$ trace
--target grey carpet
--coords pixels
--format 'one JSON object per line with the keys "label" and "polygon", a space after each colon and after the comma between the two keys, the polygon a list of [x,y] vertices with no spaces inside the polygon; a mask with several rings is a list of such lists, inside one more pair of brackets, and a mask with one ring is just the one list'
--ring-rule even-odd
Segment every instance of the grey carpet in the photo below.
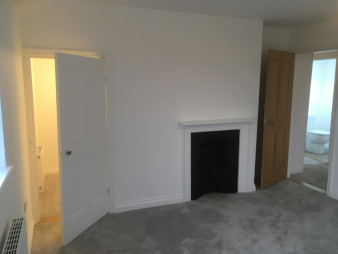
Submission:
{"label": "grey carpet", "polygon": [[116,214],[108,214],[101,219],[65,247],[60,247],[60,237],[51,235],[60,233],[60,223],[38,225],[35,229],[33,244],[33,253],[58,253],[147,254],[181,254],[194,254],[273,253],[338,253],[338,202],[325,195],[299,185],[288,180],[284,181],[268,189],[250,193],[234,194],[207,194],[198,200],[185,203],[145,209]]}
{"label": "grey carpet", "polygon": [[328,172],[328,168],[329,164],[311,159],[309,158],[304,158],[304,161],[303,172],[294,174],[291,174],[290,177],[300,181],[306,183],[310,184],[324,190],[328,189],[327,188]]}
{"label": "grey carpet", "polygon": [[59,174],[55,174],[53,175],[49,175],[45,176],[44,185],[44,192],[40,195],[39,200],[40,198],[40,217],[42,218],[46,218],[60,215],[60,197],[59,178]]}

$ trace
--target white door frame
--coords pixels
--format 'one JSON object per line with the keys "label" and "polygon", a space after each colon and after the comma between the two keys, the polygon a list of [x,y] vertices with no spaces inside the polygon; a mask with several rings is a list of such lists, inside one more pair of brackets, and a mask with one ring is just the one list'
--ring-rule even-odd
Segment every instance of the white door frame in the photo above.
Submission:
{"label": "white door frame", "polygon": [[54,53],[62,53],[97,58],[101,58],[105,59],[107,80],[106,103],[107,145],[107,186],[110,190],[109,201],[109,212],[112,213],[114,206],[114,184],[111,184],[111,174],[110,165],[109,146],[111,142],[111,138],[109,134],[109,122],[110,116],[108,104],[108,95],[112,85],[110,81],[109,83],[110,78],[108,70],[111,62],[111,55],[87,51],[66,50],[46,49],[24,48],[22,50],[24,82],[24,86],[27,120],[28,151],[29,155],[29,171],[30,177],[32,217],[33,215],[34,224],[38,223],[40,218],[39,209],[39,201],[38,180],[36,158],[35,126],[34,117],[33,97],[32,88],[30,58],[38,58],[55,59]]}
{"label": "white door frame", "polygon": [[[338,200],[338,157],[335,153],[335,151],[338,151],[338,91],[338,50],[331,50],[333,51],[321,52],[309,52],[314,54],[312,61],[317,60],[332,59],[336,59],[336,68],[334,90],[332,106],[331,125],[329,146],[329,150],[328,161],[329,165],[328,174],[328,178],[326,191],[326,195],[327,195]],[[288,178],[291,173],[288,167]],[[311,81],[308,85],[311,86]],[[306,114],[308,113],[306,110]],[[305,145],[304,150],[305,152]]]}
{"label": "white door frame", "polygon": [[326,188],[327,195],[338,200],[338,193],[337,189],[338,183],[338,157],[336,151],[338,151],[338,145],[337,147],[338,139],[338,81],[338,51],[334,51],[325,53],[320,54],[314,56],[314,60],[325,59],[336,59],[336,64],[334,85],[333,96],[332,108],[331,119],[330,138],[329,143],[329,152],[328,156],[329,168],[328,173],[327,190]]}
{"label": "white door frame", "polygon": [[[335,79],[334,84],[333,96],[332,107],[331,119],[330,136],[329,143],[328,164],[329,162],[328,175],[326,193],[325,194],[338,200],[338,194],[334,187],[335,183],[337,184],[334,178],[334,174],[337,174],[337,168],[336,164],[338,159],[334,152],[338,150],[338,147],[334,144],[337,142],[337,138],[338,126],[336,122],[338,119],[337,113],[338,113],[337,109],[338,105],[338,97],[337,99],[338,89],[337,83],[338,77],[338,51],[330,51],[326,52],[314,52],[314,55],[312,63],[316,60],[336,59]],[[310,84],[310,90],[311,88],[311,82]]]}

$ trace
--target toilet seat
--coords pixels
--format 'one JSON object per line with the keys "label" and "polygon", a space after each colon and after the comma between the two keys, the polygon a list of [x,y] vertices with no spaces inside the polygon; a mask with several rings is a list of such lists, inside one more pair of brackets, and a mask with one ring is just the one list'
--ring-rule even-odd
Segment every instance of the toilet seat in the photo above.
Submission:
{"label": "toilet seat", "polygon": [[322,136],[326,136],[330,135],[330,132],[319,130],[312,130],[307,132],[310,134],[312,134]]}

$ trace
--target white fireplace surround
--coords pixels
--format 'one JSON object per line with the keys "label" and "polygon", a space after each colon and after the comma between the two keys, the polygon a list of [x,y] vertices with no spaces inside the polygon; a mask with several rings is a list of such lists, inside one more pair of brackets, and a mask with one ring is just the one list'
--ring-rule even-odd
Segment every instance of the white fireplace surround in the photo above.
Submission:
{"label": "white fireplace surround", "polygon": [[211,120],[195,121],[180,121],[179,125],[184,127],[183,136],[183,197],[184,201],[191,201],[191,133],[198,132],[204,132],[228,130],[240,130],[238,175],[238,193],[255,191],[256,189],[254,182],[255,166],[256,133],[257,123],[256,119],[252,118],[240,118],[236,119]]}

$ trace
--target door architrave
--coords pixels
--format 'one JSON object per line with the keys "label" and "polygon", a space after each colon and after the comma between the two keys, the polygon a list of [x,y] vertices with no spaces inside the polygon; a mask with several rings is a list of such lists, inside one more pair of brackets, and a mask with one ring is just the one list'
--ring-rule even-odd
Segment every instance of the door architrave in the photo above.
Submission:
{"label": "door architrave", "polygon": [[337,145],[338,139],[338,85],[338,50],[314,53],[314,57],[313,61],[315,60],[336,59],[336,64],[335,77],[333,95],[332,107],[331,122],[330,133],[329,148],[330,146],[328,157],[328,164],[329,162],[327,185],[326,194],[333,198],[338,199],[338,192],[334,189],[335,181],[334,176],[338,172],[334,172],[337,167],[338,161],[338,157],[336,156],[334,151],[338,149]]}

